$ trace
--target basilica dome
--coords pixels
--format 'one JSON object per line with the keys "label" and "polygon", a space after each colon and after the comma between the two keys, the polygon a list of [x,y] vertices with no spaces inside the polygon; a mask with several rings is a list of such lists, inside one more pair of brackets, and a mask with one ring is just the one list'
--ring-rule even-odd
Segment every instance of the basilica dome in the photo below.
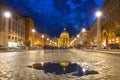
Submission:
{"label": "basilica dome", "polygon": [[67,29],[65,27],[63,32],[61,32],[60,37],[69,37],[69,33],[65,30]]}
{"label": "basilica dome", "polygon": [[66,48],[70,46],[70,41],[69,37],[70,39],[69,34],[66,30],[66,29],[65,27],[62,33],[61,31],[60,37],[58,39],[58,47],[62,47]]}

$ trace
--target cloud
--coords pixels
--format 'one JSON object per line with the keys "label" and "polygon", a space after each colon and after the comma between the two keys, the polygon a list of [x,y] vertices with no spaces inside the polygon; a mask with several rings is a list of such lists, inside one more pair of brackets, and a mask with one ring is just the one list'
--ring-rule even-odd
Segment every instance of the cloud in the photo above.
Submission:
{"label": "cloud", "polygon": [[102,4],[104,0],[94,0],[97,5],[100,6],[102,5],[100,4]]}
{"label": "cloud", "polygon": [[93,23],[95,19],[94,14],[98,9],[101,5],[103,1],[104,0],[0,0],[1,2],[5,2],[11,6],[17,11],[21,14],[25,16],[30,16],[35,22],[35,27],[41,32],[45,32],[53,36],[57,35],[58,36],[61,31],[62,31],[64,27],[67,27],[69,32],[70,32],[70,35],[76,35],[80,30],[83,27],[89,28],[92,23]]}

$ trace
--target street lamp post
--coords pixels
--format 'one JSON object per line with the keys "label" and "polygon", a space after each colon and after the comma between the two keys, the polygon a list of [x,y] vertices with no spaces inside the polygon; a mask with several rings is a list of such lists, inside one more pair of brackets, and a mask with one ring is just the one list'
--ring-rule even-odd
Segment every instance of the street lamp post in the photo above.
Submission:
{"label": "street lamp post", "polygon": [[34,37],[35,29],[32,29],[32,48],[34,48]]}
{"label": "street lamp post", "polygon": [[78,40],[78,44],[80,44],[80,40],[79,39],[80,35],[78,34],[77,36]]}
{"label": "street lamp post", "polygon": [[85,41],[84,43],[85,37],[85,33],[86,29],[84,28],[82,29],[83,35],[83,40],[82,38],[83,44],[84,45],[85,45]]}
{"label": "street lamp post", "polygon": [[9,12],[4,12],[4,16],[6,19],[5,27],[4,34],[4,40],[5,44],[4,42],[5,52],[8,47],[8,32],[9,22],[8,24],[9,20],[10,16],[11,18],[11,13]]}
{"label": "street lamp post", "polygon": [[42,35],[42,40],[43,46],[44,48],[44,37],[46,36]]}
{"label": "street lamp post", "polygon": [[102,45],[101,44],[101,29],[100,22],[100,18],[102,14],[99,10],[96,14],[97,18],[97,49],[101,49]]}
{"label": "street lamp post", "polygon": [[76,46],[77,43],[76,42],[77,38],[75,38],[74,41],[75,41],[74,43]]}
{"label": "street lamp post", "polygon": [[47,40],[47,46],[49,42],[48,43],[49,39],[48,37]]}

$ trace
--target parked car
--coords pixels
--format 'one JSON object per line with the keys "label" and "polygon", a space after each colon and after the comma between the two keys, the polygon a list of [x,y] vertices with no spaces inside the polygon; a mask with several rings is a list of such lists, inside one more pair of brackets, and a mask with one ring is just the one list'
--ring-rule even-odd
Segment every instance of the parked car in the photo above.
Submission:
{"label": "parked car", "polygon": [[0,46],[0,50],[5,50],[5,47],[1,45]]}
{"label": "parked car", "polygon": [[105,46],[104,45],[104,49],[119,49],[119,44],[109,44]]}

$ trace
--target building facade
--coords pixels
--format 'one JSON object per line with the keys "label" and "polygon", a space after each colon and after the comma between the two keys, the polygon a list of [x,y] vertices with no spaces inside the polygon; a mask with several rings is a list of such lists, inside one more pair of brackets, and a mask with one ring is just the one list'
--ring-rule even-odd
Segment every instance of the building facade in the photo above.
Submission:
{"label": "building facade", "polygon": [[59,38],[58,39],[58,44],[57,42],[58,46],[59,47],[64,47],[65,48],[70,47],[70,38],[69,34],[66,30],[66,28],[63,29],[65,30],[61,33]]}
{"label": "building facade", "polygon": [[77,46],[86,46],[84,47],[90,46],[90,31],[88,30],[84,30],[86,31],[80,31],[79,35],[78,33],[76,37],[72,37],[71,40],[71,47],[72,45]]}
{"label": "building facade", "polygon": [[[25,22],[24,18],[8,6],[6,4],[2,3],[0,3],[0,36],[1,34],[0,41],[0,45],[4,46],[5,48],[12,47],[23,46],[24,45],[23,41],[24,43],[25,37]],[[5,18],[5,16],[3,16],[3,15],[5,11],[9,11],[10,12],[12,16],[9,18]]]}
{"label": "building facade", "polygon": [[[49,35],[45,33],[41,33],[41,37],[40,35],[41,39],[41,45],[45,46],[48,45],[49,45],[50,41],[50,36]],[[43,36],[45,37],[42,37]]]}
{"label": "building facade", "polygon": [[97,22],[95,21],[90,28],[90,41],[91,45],[92,45],[96,46],[97,44]]}
{"label": "building facade", "polygon": [[26,39],[32,40],[32,29],[34,29],[34,20],[33,22],[32,18],[28,17],[24,17],[25,21],[25,40],[28,40]]}
{"label": "building facade", "polygon": [[[116,36],[115,34],[115,30],[117,25],[120,25],[120,8],[119,10],[120,6],[119,0],[104,0],[104,2],[100,9],[101,13],[102,11],[101,22],[100,20],[101,26],[101,36],[102,40],[101,40],[102,42],[100,43],[104,46],[108,44],[120,44],[120,37]],[[95,21],[91,27],[90,29],[91,43],[94,43],[92,44],[96,45],[97,35],[96,36],[97,32],[96,33],[97,29],[97,21]]]}
{"label": "building facade", "polygon": [[101,20],[102,34],[102,44],[105,44],[103,45],[108,44],[120,44],[120,37],[117,37],[115,34],[115,30],[117,25],[120,25],[120,5],[119,0],[105,0],[103,6],[102,4],[101,11],[103,12],[103,16],[104,20]]}
{"label": "building facade", "polygon": [[85,30],[83,33],[81,30],[80,35],[79,39],[78,39],[81,45],[88,46],[90,45],[90,31],[89,30]]}
{"label": "building facade", "polygon": [[25,21],[25,40],[30,40],[30,46],[34,45],[33,44],[32,41],[33,43],[33,34],[32,29],[34,29],[34,20],[33,22],[32,18],[28,17],[24,17]]}
{"label": "building facade", "polygon": [[[49,37],[49,35],[44,33],[41,33],[36,30],[35,31],[33,34],[32,29],[35,29],[34,24],[34,22],[32,18],[28,17],[24,17],[25,21],[25,40],[30,40],[30,46],[32,47],[34,45],[34,47],[40,47],[44,45],[48,45],[47,37],[48,39]],[[44,37],[41,36],[44,35]],[[33,41],[33,39],[34,40],[34,44]],[[33,38],[34,36],[34,39]]]}

